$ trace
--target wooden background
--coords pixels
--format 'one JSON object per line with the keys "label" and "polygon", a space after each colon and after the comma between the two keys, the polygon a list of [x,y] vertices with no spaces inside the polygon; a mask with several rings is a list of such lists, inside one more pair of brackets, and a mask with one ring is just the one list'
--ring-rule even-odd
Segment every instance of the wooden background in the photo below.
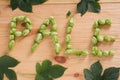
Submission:
{"label": "wooden background", "polygon": [[[84,80],[83,73],[83,69],[85,68],[89,68],[91,64],[98,60],[103,64],[104,68],[104,69],[108,67],[113,66],[120,67],[120,0],[102,0],[100,1],[101,5],[102,8],[101,13],[97,14],[87,12],[82,18],[80,14],[76,13],[76,3],[80,1],[78,0],[50,0],[46,3],[42,5],[37,5],[33,7],[33,13],[27,13],[23,12],[18,9],[14,11],[13,12],[9,6],[9,0],[0,0],[0,56],[7,54],[21,61],[21,63],[16,67],[13,69],[17,72],[18,80],[34,80],[35,74],[35,66],[36,62],[41,62],[46,59],[50,59],[53,63],[58,64],[54,59],[55,55],[54,50],[54,48],[51,37],[46,38],[40,43],[38,48],[37,49],[34,53],[30,53],[31,44],[32,45],[36,35],[35,31],[37,31],[42,22],[50,16],[54,16],[59,27],[58,26],[59,40],[63,47],[64,42],[65,30],[68,19],[66,18],[66,14],[68,10],[71,10],[75,20],[75,25],[73,29],[72,36],[72,42],[73,48],[76,48],[81,50],[86,49],[88,49],[89,53],[89,55],[85,57],[83,56],[77,57],[79,56],[71,55],[65,55],[64,52],[64,48],[62,51],[60,55],[65,56],[67,59],[66,63],[62,64],[60,64],[68,68],[65,73],[61,78],[55,79],[58,80]],[[102,49],[111,49],[116,51],[116,54],[112,57],[101,57],[101,58],[93,56],[90,51],[91,49],[91,38],[93,34],[92,24],[98,19],[105,19],[110,17],[113,21],[113,25],[112,23],[111,27],[105,28],[102,29],[102,33],[100,34],[106,34],[114,36],[118,39],[113,43],[105,43],[98,46]],[[8,40],[9,34],[9,25],[10,21],[13,16],[19,16],[22,15],[29,17],[32,22],[33,27],[33,31],[32,29],[33,34],[21,39],[21,38],[16,39],[16,44],[13,50],[12,51],[8,51],[7,47],[9,39]],[[79,77],[74,77],[75,73],[79,73]],[[8,79],[3,79],[6,80]]]}

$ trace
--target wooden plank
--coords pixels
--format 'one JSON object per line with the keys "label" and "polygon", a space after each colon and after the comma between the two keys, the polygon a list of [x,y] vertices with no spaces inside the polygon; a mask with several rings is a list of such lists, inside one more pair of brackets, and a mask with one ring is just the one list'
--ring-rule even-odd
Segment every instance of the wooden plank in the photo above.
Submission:
{"label": "wooden plank", "polygon": [[[57,4],[62,3],[77,3],[81,1],[79,0],[49,0],[44,4],[48,4],[59,3]],[[10,1],[6,0],[0,0],[0,5],[4,5],[5,4],[9,5]],[[100,0],[101,3],[108,2],[120,2],[120,0]]]}
{"label": "wooden plank", "polygon": [[[51,37],[46,38],[42,41],[37,49],[34,53],[30,53],[30,49],[33,42],[35,38],[36,34],[33,34],[24,38],[19,38],[16,40],[16,44],[13,50],[8,52],[7,48],[9,36],[9,23],[11,19],[13,16],[24,15],[28,17],[29,17],[32,22],[33,28],[33,32],[37,30],[42,22],[51,15],[54,16],[57,23],[59,27],[58,28],[59,37],[60,41],[61,44],[65,44],[64,43],[65,30],[68,19],[66,17],[66,11],[71,10],[74,15],[75,23],[72,34],[72,42],[73,48],[77,48],[81,50],[86,49],[89,51],[89,55],[85,57],[83,56],[77,57],[79,56],[71,55],[65,55],[64,52],[64,48],[62,51],[60,55],[64,56],[67,58],[67,62],[63,64],[60,64],[68,68],[64,75],[60,78],[56,79],[57,80],[84,80],[83,75],[83,69],[85,68],[89,68],[91,64],[98,60],[100,60],[103,65],[104,69],[107,67],[114,66],[119,66],[120,68],[120,57],[119,59],[120,53],[120,35],[119,37],[120,31],[119,29],[120,25],[120,8],[119,10],[120,4],[118,3],[114,3],[116,4],[110,3],[106,3],[108,4],[103,3],[105,4],[101,4],[102,8],[102,12],[98,14],[90,13],[86,13],[82,18],[79,14],[75,14],[76,12],[76,4],[70,4],[66,5],[62,4],[58,5],[55,4],[51,5],[42,5],[34,6],[33,9],[34,13],[25,13],[21,11],[18,9],[12,12],[10,8],[4,5],[0,5],[0,56],[4,54],[4,53],[8,53],[11,56],[17,59],[21,62],[14,70],[16,71],[18,78],[18,80],[34,80],[35,75],[35,66],[36,62],[41,62],[46,59],[52,60],[51,61],[55,64],[59,64],[54,59],[55,55],[54,48]],[[102,49],[111,49],[116,51],[116,54],[112,57],[100,57],[102,58],[92,56],[91,51],[90,53],[91,47],[91,38],[93,34],[92,28],[93,22],[100,18],[100,19],[111,18],[113,21],[113,23],[109,29],[102,29],[102,34],[106,34],[114,36],[117,38],[115,42],[110,44],[108,43],[101,44],[100,47]],[[80,73],[78,77],[74,77],[75,72],[76,73]],[[63,47],[66,45],[62,45]]]}
{"label": "wooden plank", "polygon": [[[77,3],[81,1],[79,0],[48,0],[47,4],[48,3]],[[120,2],[120,0],[100,0],[100,2],[104,3],[105,2]]]}

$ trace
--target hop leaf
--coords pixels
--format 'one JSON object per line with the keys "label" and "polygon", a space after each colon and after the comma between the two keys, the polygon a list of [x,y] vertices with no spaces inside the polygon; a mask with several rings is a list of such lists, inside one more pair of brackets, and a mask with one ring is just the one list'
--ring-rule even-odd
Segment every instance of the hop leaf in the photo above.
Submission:
{"label": "hop leaf", "polygon": [[5,55],[4,56],[0,57],[0,80],[3,80],[4,75],[3,77],[4,73],[5,74],[9,80],[17,80],[17,78],[16,73],[12,70],[8,68],[13,67],[14,67],[20,62],[15,59],[9,56]]}
{"label": "hop leaf", "polygon": [[[91,65],[90,70],[86,69],[84,69],[84,75],[86,80],[118,80],[120,69],[120,68],[112,67],[108,68],[104,70],[104,73],[102,72],[103,70],[101,63],[99,61],[95,62],[95,63]],[[103,74],[102,75],[102,73],[103,73]]]}
{"label": "hop leaf", "polygon": [[47,1],[48,0],[10,0],[10,3],[12,10],[15,10],[17,7],[21,10],[25,12],[32,12],[32,5],[36,5],[41,4]]}
{"label": "hop leaf", "polygon": [[52,80],[60,77],[65,73],[63,72],[67,69],[65,67],[58,65],[54,64],[56,65],[52,65],[52,62],[48,60],[44,60],[46,61],[43,61],[41,65],[38,63],[36,65],[36,70],[37,74],[36,75],[35,80]]}
{"label": "hop leaf", "polygon": [[99,3],[97,2],[100,0],[81,0],[77,5],[77,9],[78,13],[81,13],[81,16],[85,14],[88,10],[91,12],[97,13],[100,12],[101,8]]}

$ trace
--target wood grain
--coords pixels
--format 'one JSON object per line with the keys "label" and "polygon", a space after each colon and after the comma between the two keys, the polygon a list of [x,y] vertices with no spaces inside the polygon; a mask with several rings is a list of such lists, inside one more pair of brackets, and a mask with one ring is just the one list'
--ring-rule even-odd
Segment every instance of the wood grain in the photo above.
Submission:
{"label": "wood grain", "polygon": [[[79,0],[49,0],[44,4],[51,4],[56,3],[54,4],[59,3],[57,4],[66,3],[77,3],[81,1]],[[120,0],[100,0],[100,3],[107,3],[105,2],[109,3],[113,2],[111,3],[115,3],[118,2],[116,3],[120,2]],[[8,5],[10,2],[10,0],[0,0],[0,4],[3,4],[1,5],[6,4]]]}
{"label": "wood grain", "polygon": [[[7,47],[9,39],[8,40],[9,34],[9,24],[12,17],[15,16],[23,15],[29,17],[32,22],[33,27],[33,31],[37,31],[39,27],[42,22],[50,16],[54,16],[56,21],[58,25],[58,29],[59,37],[60,42],[63,47],[63,49],[60,55],[64,56],[67,58],[67,62],[63,64],[60,64],[68,68],[64,75],[60,78],[56,79],[57,80],[84,80],[83,73],[83,69],[85,68],[89,68],[91,64],[98,60],[100,60],[103,65],[104,69],[108,67],[113,66],[120,67],[120,40],[120,11],[119,6],[120,8],[120,3],[111,3],[113,0],[108,0],[111,2],[109,3],[105,3],[101,4],[102,8],[102,9],[101,13],[97,14],[92,13],[88,12],[82,17],[78,14],[76,12],[76,4],[66,4],[68,5],[62,4],[57,4],[59,5],[54,4],[38,5],[33,7],[33,13],[25,13],[21,11],[18,9],[14,11],[11,11],[11,10],[8,6],[4,5],[0,5],[0,56],[4,55],[2,54],[7,54],[17,59],[22,62],[14,69],[16,71],[18,78],[18,80],[34,80],[35,74],[35,66],[36,62],[41,62],[46,59],[52,60],[51,61],[55,64],[59,64],[54,59],[55,55],[54,48],[51,37],[47,37],[40,43],[38,48],[37,49],[34,53],[30,53],[30,49],[37,34],[33,34],[29,36],[23,38],[19,38],[16,40],[16,44],[13,50],[12,51],[8,51]],[[105,43],[98,46],[102,49],[111,49],[116,51],[116,54],[112,57],[100,57],[102,58],[92,56],[91,51],[90,53],[91,47],[91,38],[93,34],[92,26],[94,22],[98,19],[104,19],[106,18],[110,18],[113,20],[113,24],[107,29],[103,27],[101,35],[106,34],[114,36],[118,39],[113,43]],[[73,48],[76,48],[81,50],[86,49],[89,51],[89,55],[85,57],[83,56],[77,57],[79,56],[71,55],[65,55],[64,52],[64,42],[65,30],[68,19],[66,18],[66,14],[68,10],[71,10],[74,15],[75,23],[72,34],[72,42]],[[9,0],[0,0],[0,4],[2,4],[1,2],[5,3]],[[80,73],[78,77],[74,77],[75,72],[76,73]],[[70,0],[71,2],[75,2],[78,0]],[[119,2],[120,0],[115,0],[114,1]],[[67,0],[64,2],[68,2],[69,0]],[[107,0],[102,0],[105,1],[109,1]],[[3,80],[7,80],[6,78]],[[54,3],[55,0],[52,2]],[[60,0],[58,0],[59,3]]]}

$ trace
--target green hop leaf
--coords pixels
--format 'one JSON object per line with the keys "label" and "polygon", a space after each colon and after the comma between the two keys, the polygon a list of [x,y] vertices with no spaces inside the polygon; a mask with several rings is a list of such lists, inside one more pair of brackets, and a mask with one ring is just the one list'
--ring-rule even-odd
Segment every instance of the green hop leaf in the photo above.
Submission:
{"label": "green hop leaf", "polygon": [[53,78],[57,78],[63,75],[63,74],[66,69],[66,68],[63,67],[59,65],[54,65],[50,68],[49,73],[49,75],[53,77]]}
{"label": "green hop leaf", "polygon": [[27,12],[32,12],[32,6],[30,2],[24,0],[20,0],[18,6],[20,10]]}

